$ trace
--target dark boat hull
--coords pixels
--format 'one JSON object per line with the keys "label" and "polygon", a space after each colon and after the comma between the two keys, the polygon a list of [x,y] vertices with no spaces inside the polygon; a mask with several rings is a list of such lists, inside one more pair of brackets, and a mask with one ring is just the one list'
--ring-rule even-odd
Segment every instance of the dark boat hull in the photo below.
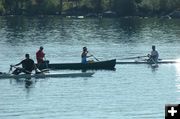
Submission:
{"label": "dark boat hull", "polygon": [[63,69],[78,70],[83,70],[94,69],[96,70],[101,69],[105,69],[109,70],[107,69],[111,70],[115,69],[116,61],[116,59],[111,60],[103,61],[89,63],[85,64],[79,63],[52,63],[48,64],[48,67],[45,67],[45,65],[39,69],[47,68],[55,70],[56,69]]}

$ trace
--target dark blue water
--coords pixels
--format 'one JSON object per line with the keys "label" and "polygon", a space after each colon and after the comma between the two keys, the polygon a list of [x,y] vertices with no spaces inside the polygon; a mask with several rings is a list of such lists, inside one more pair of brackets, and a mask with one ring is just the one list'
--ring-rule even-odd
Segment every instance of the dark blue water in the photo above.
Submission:
{"label": "dark blue water", "polygon": [[[164,108],[165,104],[174,103],[180,103],[180,64],[161,64],[158,68],[154,69],[147,65],[143,64],[141,65],[116,65],[116,71],[95,71],[95,76],[88,78],[58,78],[32,79],[32,84],[28,86],[23,80],[5,79],[0,79],[0,119],[37,119],[41,118],[46,119],[77,119],[97,119],[104,118],[109,119],[113,118],[117,119],[121,118],[132,119],[136,118],[141,119],[147,118],[148,119],[164,119]],[[24,58],[24,53],[30,53],[32,58],[35,60],[35,54],[40,46],[44,46],[44,50],[46,54],[46,58],[52,63],[69,62],[80,62],[80,56],[83,45],[88,47],[89,53],[93,54],[100,60],[105,60],[114,58],[119,59],[128,57],[145,55],[149,53],[152,45],[156,45],[158,51],[161,59],[170,59],[175,60],[180,58],[180,20],[142,19],[62,19],[59,17],[50,16],[48,17],[0,17],[0,64],[0,71],[8,72],[10,64],[15,64]],[[67,70],[63,71],[50,71],[57,73],[82,72],[80,71],[72,71]]]}

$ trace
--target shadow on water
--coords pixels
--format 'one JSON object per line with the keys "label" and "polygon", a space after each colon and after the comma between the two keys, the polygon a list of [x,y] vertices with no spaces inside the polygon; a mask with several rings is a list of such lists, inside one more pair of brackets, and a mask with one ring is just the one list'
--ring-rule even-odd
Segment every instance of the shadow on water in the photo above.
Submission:
{"label": "shadow on water", "polygon": [[149,64],[148,63],[148,68],[150,68],[152,72],[154,72],[158,71],[159,65],[153,66],[155,65]]}
{"label": "shadow on water", "polygon": [[6,32],[7,30],[6,34],[3,35],[6,35],[6,42],[12,44],[12,45],[16,45],[16,43],[21,42],[24,37],[25,37],[23,32],[29,31],[28,30],[28,28],[26,23],[26,19],[24,17],[18,16],[8,16],[4,18],[6,22],[5,21],[6,28]]}
{"label": "shadow on water", "polygon": [[140,32],[141,28],[140,30],[141,22],[141,21],[137,19],[133,18],[122,18],[124,19],[120,19],[119,22],[119,26],[124,32],[126,34],[130,37],[136,33]]}
{"label": "shadow on water", "polygon": [[[142,29],[141,27],[143,23],[143,21],[137,18],[120,18],[118,19],[100,19],[99,22],[95,22],[96,25],[97,23],[96,29],[99,31],[97,32],[100,36],[102,41],[103,40],[113,40],[115,42],[125,43],[130,42],[137,42],[136,39],[131,39],[135,36],[133,35],[139,35]],[[95,29],[94,31],[96,31]],[[138,40],[140,40],[139,38]]]}
{"label": "shadow on water", "polygon": [[64,28],[64,23],[62,19],[57,18],[53,16],[41,17],[34,17],[16,16],[7,16],[7,17],[0,18],[3,19],[0,24],[3,24],[4,22],[4,26],[6,31],[4,35],[6,38],[6,42],[14,46],[22,43],[24,44],[31,42],[31,43],[41,41],[47,42],[49,33],[51,33],[55,30],[53,29],[60,29],[56,27],[59,26],[62,28],[59,30],[63,31],[59,33],[63,33],[60,35],[66,34],[63,28]]}
{"label": "shadow on water", "polygon": [[[103,42],[105,43],[110,42],[114,42],[119,44],[136,43],[141,43],[146,42],[151,37],[160,39],[165,41],[162,42],[179,42],[178,38],[180,25],[178,20],[173,20],[163,21],[156,19],[150,19],[130,18],[108,19],[85,19],[81,20],[69,19],[64,19],[57,16],[46,16],[42,17],[36,16],[37,17],[14,16],[8,16],[6,17],[0,17],[0,25],[3,29],[0,34],[2,34],[6,43],[13,46],[22,45],[32,45],[53,43],[61,44],[59,45],[66,44],[70,44],[74,43],[75,44],[82,43],[82,44],[95,42],[99,43]],[[173,34],[168,36],[164,34],[168,34],[170,33]],[[164,38],[158,38],[162,36]],[[172,40],[172,36],[174,37]]]}

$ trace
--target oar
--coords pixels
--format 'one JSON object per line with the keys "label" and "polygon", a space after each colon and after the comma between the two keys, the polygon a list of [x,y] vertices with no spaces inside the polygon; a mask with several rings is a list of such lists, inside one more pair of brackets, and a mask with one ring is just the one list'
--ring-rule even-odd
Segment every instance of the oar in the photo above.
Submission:
{"label": "oar", "polygon": [[9,75],[12,70],[12,65],[10,65],[10,68],[8,73]]}
{"label": "oar", "polygon": [[117,60],[119,60],[132,59],[140,58],[147,57],[149,57],[147,55],[145,56],[139,56],[133,57],[121,58]]}
{"label": "oar", "polygon": [[49,69],[44,69],[40,70],[41,73],[45,73],[43,72],[49,73]]}
{"label": "oar", "polygon": [[100,60],[90,53],[89,52],[90,56],[92,56],[95,60],[100,61]]}
{"label": "oar", "polygon": [[92,57],[98,61],[101,61],[94,56],[94,55],[91,55]]}
{"label": "oar", "polygon": [[[41,71],[39,72],[36,72],[36,74],[41,73],[43,73],[49,71],[48,69],[46,70],[47,69],[41,70],[40,70],[37,68],[38,71]],[[15,69],[20,68],[12,65],[10,65],[11,68],[10,69],[12,70],[12,67],[17,68]],[[30,74],[34,74],[34,73],[28,71],[24,69],[24,71],[29,73]],[[23,69],[23,68],[22,67],[22,69]]]}
{"label": "oar", "polygon": [[15,65],[10,65],[10,66],[15,68],[15,69],[19,68],[24,70],[26,72],[30,74],[32,74],[32,73],[22,68],[14,66]]}

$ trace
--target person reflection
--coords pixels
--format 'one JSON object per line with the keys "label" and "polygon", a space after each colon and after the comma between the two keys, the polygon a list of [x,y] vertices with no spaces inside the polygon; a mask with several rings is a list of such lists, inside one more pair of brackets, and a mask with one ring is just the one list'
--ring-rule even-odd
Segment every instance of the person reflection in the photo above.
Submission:
{"label": "person reflection", "polygon": [[27,78],[25,81],[25,88],[29,88],[33,83],[34,82],[30,79],[32,78]]}

